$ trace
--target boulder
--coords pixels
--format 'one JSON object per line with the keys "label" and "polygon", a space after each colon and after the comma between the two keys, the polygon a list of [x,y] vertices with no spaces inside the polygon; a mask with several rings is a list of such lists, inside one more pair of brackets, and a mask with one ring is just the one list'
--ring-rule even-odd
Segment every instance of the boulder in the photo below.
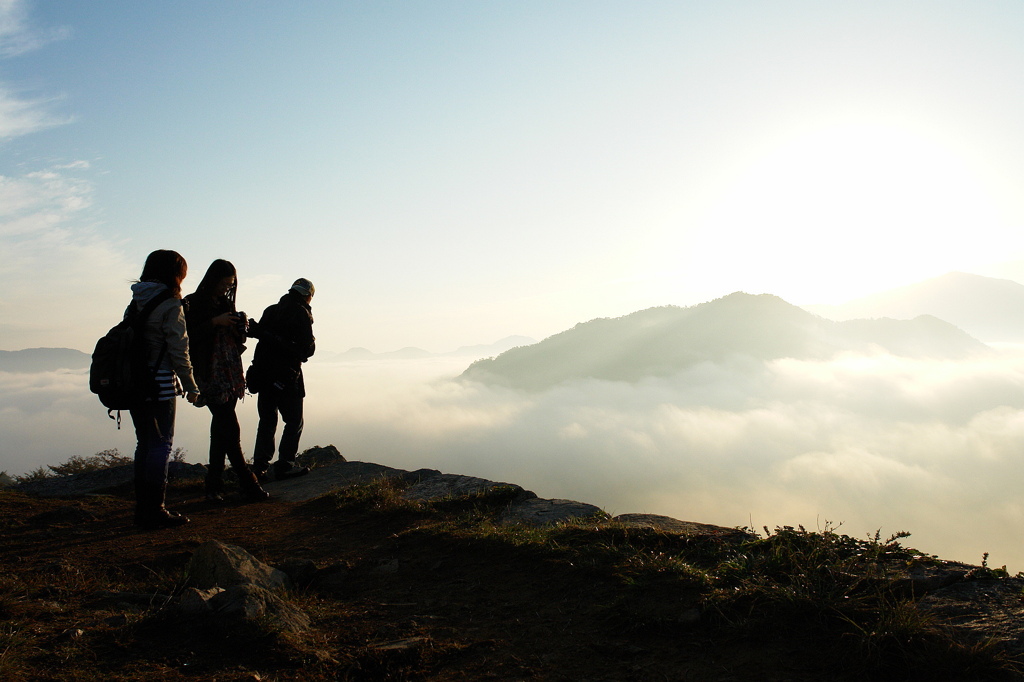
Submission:
{"label": "boulder", "polygon": [[212,596],[208,602],[214,614],[225,616],[235,616],[248,621],[261,620],[270,625],[274,631],[299,632],[307,629],[311,623],[308,615],[273,592],[253,584],[239,584],[230,587]]}
{"label": "boulder", "polygon": [[313,468],[347,461],[337,448],[333,445],[329,445],[324,447],[318,446],[314,446],[299,454],[296,458],[296,462],[298,466],[305,466]]}
{"label": "boulder", "polygon": [[213,609],[209,602],[215,596],[225,590],[219,587],[203,590],[193,587],[186,587],[179,597],[176,604],[177,610],[183,613],[198,615],[209,614],[213,612]]}
{"label": "boulder", "polygon": [[353,485],[369,483],[386,478],[404,478],[415,475],[415,480],[432,475],[428,469],[411,473],[406,471],[372,463],[349,461],[342,461],[330,465],[313,468],[307,475],[267,483],[265,487],[275,498],[285,501],[294,502],[310,500]]}
{"label": "boulder", "polygon": [[534,493],[524,490],[518,485],[496,482],[474,477],[454,474],[440,474],[420,481],[412,485],[404,491],[403,495],[406,499],[420,501],[436,499],[459,497],[485,493],[498,488],[513,488],[521,492],[526,497],[537,497]]}
{"label": "boulder", "polygon": [[549,525],[581,518],[607,516],[598,506],[570,500],[532,498],[511,506],[499,518],[499,523],[503,525],[523,524],[536,526]]}
{"label": "boulder", "polygon": [[202,545],[195,551],[186,568],[186,583],[201,590],[216,587],[226,588],[241,584],[250,584],[269,590],[291,589],[292,583],[287,574],[260,561],[240,547],[213,540]]}

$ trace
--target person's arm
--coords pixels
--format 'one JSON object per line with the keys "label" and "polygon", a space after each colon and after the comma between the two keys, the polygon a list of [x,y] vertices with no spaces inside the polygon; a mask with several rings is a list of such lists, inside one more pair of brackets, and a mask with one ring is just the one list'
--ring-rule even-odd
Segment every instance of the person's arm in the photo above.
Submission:
{"label": "person's arm", "polygon": [[198,395],[199,390],[195,380],[189,354],[189,344],[184,311],[179,301],[174,301],[173,305],[169,307],[163,317],[161,328],[167,345],[166,354],[175,373],[178,377],[186,394]]}

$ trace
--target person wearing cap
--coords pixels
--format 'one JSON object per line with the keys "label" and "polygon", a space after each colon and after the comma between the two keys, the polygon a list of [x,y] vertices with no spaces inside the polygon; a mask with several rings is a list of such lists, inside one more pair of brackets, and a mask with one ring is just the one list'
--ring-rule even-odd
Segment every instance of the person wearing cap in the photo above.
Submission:
{"label": "person wearing cap", "polygon": [[[268,307],[258,322],[250,325],[249,334],[258,339],[252,363],[245,377],[249,391],[256,394],[259,420],[253,456],[254,461],[252,469],[262,483],[268,481],[275,448],[279,457],[273,467],[274,478],[278,480],[308,474],[308,467],[297,467],[295,460],[303,427],[303,401],[305,394],[302,365],[315,352],[315,339],[312,331],[313,319],[310,305],[315,288],[309,280],[301,278],[296,280],[279,302]],[[275,441],[279,414],[284,424],[279,447]]]}

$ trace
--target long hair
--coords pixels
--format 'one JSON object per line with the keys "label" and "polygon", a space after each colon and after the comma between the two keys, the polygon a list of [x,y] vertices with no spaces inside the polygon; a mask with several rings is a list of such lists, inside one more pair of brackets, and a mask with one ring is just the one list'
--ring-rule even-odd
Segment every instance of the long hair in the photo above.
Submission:
{"label": "long hair", "polygon": [[230,288],[226,291],[225,297],[231,304],[232,311],[234,312],[237,289],[237,275],[235,266],[229,261],[222,259],[216,259],[210,265],[193,295],[197,298],[205,298],[212,299],[216,288],[220,281],[227,277],[232,277],[234,281]]}
{"label": "long hair", "polygon": [[168,250],[156,250],[148,255],[139,282],[157,282],[165,284],[175,298],[181,298],[181,284],[187,274],[187,264],[184,258],[176,251]]}

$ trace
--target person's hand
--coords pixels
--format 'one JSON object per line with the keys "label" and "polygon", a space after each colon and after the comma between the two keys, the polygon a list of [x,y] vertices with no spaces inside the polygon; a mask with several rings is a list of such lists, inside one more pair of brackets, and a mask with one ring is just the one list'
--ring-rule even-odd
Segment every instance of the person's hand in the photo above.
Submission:
{"label": "person's hand", "polygon": [[197,391],[190,391],[186,393],[186,400],[191,404],[195,404],[199,397],[200,393]]}
{"label": "person's hand", "polygon": [[231,326],[236,324],[237,320],[235,313],[230,312],[226,312],[211,319],[212,325],[223,326]]}

